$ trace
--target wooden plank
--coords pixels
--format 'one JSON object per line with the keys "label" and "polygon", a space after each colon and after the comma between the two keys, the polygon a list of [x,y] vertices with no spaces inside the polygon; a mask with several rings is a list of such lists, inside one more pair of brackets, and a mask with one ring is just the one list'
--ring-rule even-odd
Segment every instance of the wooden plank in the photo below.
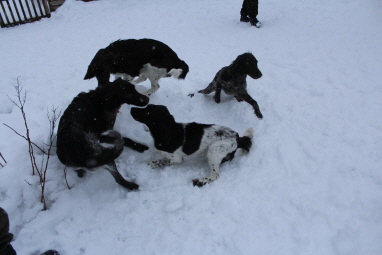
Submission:
{"label": "wooden plank", "polygon": [[6,1],[10,14],[12,18],[12,22],[9,23],[15,23],[16,22],[15,18],[13,14],[13,12],[10,5],[9,1]]}
{"label": "wooden plank", "polygon": [[5,27],[5,23],[2,17],[1,12],[0,13],[0,27]]}
{"label": "wooden plank", "polygon": [[24,20],[27,20],[26,14],[24,8],[23,4],[22,4],[21,0],[17,0],[19,1],[19,4],[21,8],[24,18]]}
{"label": "wooden plank", "polygon": [[46,16],[47,17],[51,17],[50,9],[48,4],[47,0],[42,0]]}
{"label": "wooden plank", "polygon": [[[7,13],[3,4],[3,1],[0,1],[0,4],[4,14],[5,18],[7,22],[7,24],[10,24],[11,22],[9,20]],[[6,26],[5,22],[4,25]]]}
{"label": "wooden plank", "polygon": [[23,19],[22,19],[18,10],[18,8],[15,2],[15,0],[12,0],[18,19],[18,22],[22,22]]}

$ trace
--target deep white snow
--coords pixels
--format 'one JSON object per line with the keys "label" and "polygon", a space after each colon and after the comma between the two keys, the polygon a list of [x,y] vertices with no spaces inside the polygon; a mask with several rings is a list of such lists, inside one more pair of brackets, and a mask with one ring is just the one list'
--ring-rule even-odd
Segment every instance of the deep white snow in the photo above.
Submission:
{"label": "deep white snow", "polygon": [[[68,0],[47,20],[0,30],[0,151],[8,163],[0,171],[0,206],[8,211],[14,239],[12,244],[19,254],[36,254],[50,248],[57,249],[63,255],[186,255],[190,254],[211,255],[382,255],[382,3],[378,0],[276,0],[260,1],[259,20],[264,24],[260,30],[238,20],[242,0],[170,0],[160,1],[138,0],[101,0],[87,3],[73,0]],[[226,125],[242,134],[249,126],[255,129],[254,145],[250,153],[223,164],[220,179],[202,188],[193,187],[191,180],[208,174],[205,157],[190,158],[183,164],[156,170],[148,168],[147,161],[160,157],[153,148],[152,140],[142,124],[135,122],[129,114],[130,106],[123,106],[114,128],[123,134],[147,144],[152,149],[141,154],[126,148],[116,162],[123,175],[136,181],[142,188],[137,192],[128,192],[116,183],[107,171],[100,171],[80,179],[70,168],[67,175],[70,190],[65,183],[63,166],[54,155],[50,160],[46,193],[49,209],[43,212],[37,176],[32,176],[27,143],[1,123],[9,125],[24,135],[23,120],[19,109],[13,106],[8,97],[15,99],[13,86],[18,78],[27,94],[26,112],[32,139],[41,146],[47,139],[49,128],[46,112],[54,105],[63,111],[78,92],[96,88],[97,80],[83,81],[88,64],[97,51],[116,40],[130,38],[153,38],[168,44],[190,67],[190,72],[184,81],[168,78],[160,80],[161,88],[151,98],[150,103],[166,105],[179,122],[199,122]],[[220,68],[230,64],[239,54],[251,51],[258,59],[263,78],[256,80],[247,78],[249,92],[259,103],[264,119],[258,120],[249,105],[223,95],[220,105],[214,103],[211,96],[196,95],[193,99],[186,95],[206,86]],[[137,87],[144,91],[149,88],[149,81]]]}

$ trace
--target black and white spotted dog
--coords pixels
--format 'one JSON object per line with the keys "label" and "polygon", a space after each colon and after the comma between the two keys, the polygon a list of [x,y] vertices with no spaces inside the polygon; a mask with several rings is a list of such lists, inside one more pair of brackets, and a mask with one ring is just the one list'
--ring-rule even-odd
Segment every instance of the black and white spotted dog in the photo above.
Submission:
{"label": "black and white spotted dog", "polygon": [[[264,118],[263,117],[258,104],[247,92],[247,84],[246,79],[247,75],[254,79],[258,79],[263,76],[257,65],[258,62],[254,56],[250,53],[245,53],[240,55],[228,66],[223,67],[222,69],[218,71],[213,80],[205,89],[197,91],[200,93],[205,94],[209,94],[215,91],[214,99],[216,103],[220,103],[221,99],[221,90],[223,90],[226,94],[234,96],[239,102],[244,101],[250,104],[254,109],[256,116],[260,119]],[[191,93],[189,96],[193,97],[195,95]]]}
{"label": "black and white spotted dog", "polygon": [[184,157],[206,151],[209,165],[211,171],[210,176],[193,180],[193,184],[200,187],[215,180],[219,177],[219,168],[221,164],[232,159],[237,149],[242,149],[245,153],[250,150],[252,143],[253,129],[249,128],[245,133],[243,137],[239,137],[239,134],[227,127],[209,124],[189,123],[177,123],[166,107],[159,105],[149,105],[145,108],[140,108],[132,107],[131,112],[132,117],[136,120],[147,125],[154,140],[155,147],[164,158],[148,163],[154,168],[166,166],[176,163],[181,163]]}
{"label": "black and white spotted dog", "polygon": [[[154,93],[159,89],[159,79],[163,77],[168,77],[172,76],[179,79],[184,79],[189,71],[189,67],[183,60],[179,59],[176,53],[167,45],[159,41],[151,39],[129,39],[127,40],[119,40],[112,43],[107,47],[98,51],[89,66],[84,79],[89,79],[96,77],[99,84],[109,82],[110,74],[114,74],[116,78],[120,77],[135,84],[142,82],[149,78],[152,87],[147,91],[143,93],[148,96]],[[139,76],[134,80],[132,78]]]}
{"label": "black and white spotted dog", "polygon": [[122,153],[124,146],[128,146],[137,151],[142,152],[149,148],[145,145],[137,143],[130,139],[122,136],[116,131],[112,130],[116,119],[117,112],[121,105],[125,103],[137,106],[144,106],[148,104],[149,98],[137,92],[134,85],[120,79],[116,79],[113,83],[101,85],[87,93],[83,92],[77,95],[65,111],[62,116],[59,123],[57,135],[57,156],[62,163],[68,166],[79,168],[77,171],[79,177],[82,177],[86,170],[92,171],[101,166],[109,171],[115,179],[117,183],[130,190],[138,189],[138,185],[133,182],[126,181],[118,171],[114,160]]}

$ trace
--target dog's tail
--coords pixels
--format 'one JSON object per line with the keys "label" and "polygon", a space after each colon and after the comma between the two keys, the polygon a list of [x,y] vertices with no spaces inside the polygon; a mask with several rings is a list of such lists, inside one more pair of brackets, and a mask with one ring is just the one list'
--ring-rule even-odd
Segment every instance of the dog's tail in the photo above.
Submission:
{"label": "dog's tail", "polygon": [[245,132],[243,136],[238,138],[237,140],[238,146],[238,148],[242,149],[243,153],[245,154],[249,152],[252,146],[252,141],[254,130],[253,128],[248,128]]}

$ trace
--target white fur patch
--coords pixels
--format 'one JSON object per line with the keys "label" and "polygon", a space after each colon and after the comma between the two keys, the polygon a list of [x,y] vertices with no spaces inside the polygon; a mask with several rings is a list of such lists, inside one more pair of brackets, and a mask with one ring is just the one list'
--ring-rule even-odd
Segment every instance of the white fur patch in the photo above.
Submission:
{"label": "white fur patch", "polygon": [[[193,180],[195,185],[202,186],[215,180],[219,177],[219,168],[224,158],[229,154],[233,152],[237,149],[238,144],[236,139],[237,133],[229,128],[227,127],[217,125],[213,125],[212,127],[206,128],[199,147],[197,151],[193,155],[201,153],[207,151],[207,157],[210,168],[210,175],[206,177]],[[164,159],[153,161],[148,164],[154,168],[166,166],[173,164],[177,164],[183,162],[184,157],[188,156],[183,151],[183,145],[172,153],[167,152],[163,151],[158,151],[164,158]],[[248,129],[246,134],[251,135],[251,129]]]}
{"label": "white fur patch", "polygon": [[180,74],[181,75],[183,71],[182,69],[171,69],[168,73],[168,75],[172,76],[176,78],[179,78]]}
{"label": "white fur patch", "polygon": [[149,96],[150,96],[158,90],[160,86],[158,82],[160,78],[165,77],[167,73],[166,72],[166,68],[159,68],[151,65],[151,64],[147,64],[140,70],[140,74],[138,80],[134,81],[137,83],[146,79],[146,77],[150,80],[151,84],[151,88],[147,91],[143,93],[144,95]]}
{"label": "white fur patch", "polygon": [[116,73],[114,74],[113,74],[115,78],[115,80],[119,78],[124,79],[122,80],[130,81],[128,82],[132,81],[133,77],[128,74],[124,73]]}

